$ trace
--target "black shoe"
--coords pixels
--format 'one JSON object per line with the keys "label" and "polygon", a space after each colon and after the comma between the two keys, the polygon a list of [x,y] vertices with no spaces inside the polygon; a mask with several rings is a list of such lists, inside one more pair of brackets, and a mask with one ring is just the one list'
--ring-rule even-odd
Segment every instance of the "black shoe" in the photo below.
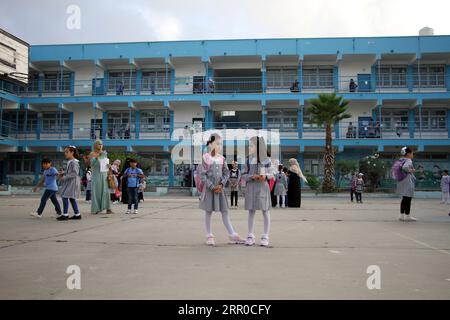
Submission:
{"label": "black shoe", "polygon": [[55,218],[59,221],[64,221],[69,220],[69,217],[66,215],[62,215],[60,216],[57,218]]}
{"label": "black shoe", "polygon": [[82,219],[81,215],[74,215],[70,217],[69,216],[69,220],[81,220]]}

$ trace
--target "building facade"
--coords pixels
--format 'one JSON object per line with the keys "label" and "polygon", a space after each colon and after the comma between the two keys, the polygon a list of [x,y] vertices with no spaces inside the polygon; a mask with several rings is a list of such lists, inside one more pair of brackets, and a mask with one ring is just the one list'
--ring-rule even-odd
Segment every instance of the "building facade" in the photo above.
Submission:
{"label": "building facade", "polygon": [[336,92],[350,101],[348,110],[353,117],[335,125],[334,138],[338,158],[355,159],[377,152],[389,161],[396,157],[400,148],[405,145],[416,147],[417,162],[423,187],[435,187],[441,170],[450,166],[450,36],[413,36],[404,37],[232,40],[50,45],[30,46],[29,85],[24,89],[3,80],[0,84],[0,176],[2,181],[12,184],[32,185],[40,171],[40,158],[50,156],[58,167],[63,160],[62,148],[70,144],[89,149],[94,138],[102,138],[108,151],[135,152],[151,160],[152,165],[148,173],[154,184],[175,186],[183,184],[180,167],[173,164],[169,153],[177,142],[170,139],[171,132],[178,128],[248,128],[279,129],[281,136],[281,162],[295,156],[306,172],[322,174],[321,154],[324,144],[324,129],[309,123],[309,100],[324,92]]}

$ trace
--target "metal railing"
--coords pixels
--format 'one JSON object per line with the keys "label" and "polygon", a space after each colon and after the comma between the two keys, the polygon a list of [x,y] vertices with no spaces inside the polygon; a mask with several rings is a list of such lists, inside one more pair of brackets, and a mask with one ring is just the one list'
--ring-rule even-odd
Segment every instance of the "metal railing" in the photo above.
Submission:
{"label": "metal railing", "polygon": [[299,92],[303,91],[312,92],[335,91],[341,93],[352,93],[383,92],[383,90],[398,90],[407,92],[411,88],[416,91],[442,90],[446,88],[446,80],[445,73],[433,73],[414,75],[410,80],[406,73],[382,73],[373,75],[368,74],[364,75],[344,76],[336,77],[332,74],[328,75],[303,75],[300,82],[295,75],[287,75],[283,77],[270,77],[264,85],[262,76],[216,77],[176,77],[173,81],[165,76],[143,76],[138,91],[136,87],[136,77],[126,78],[95,79],[89,80],[78,80],[71,82],[65,78],[63,82],[56,80],[44,80],[39,84],[33,81],[26,87],[19,90],[13,86],[3,83],[0,89],[10,92],[17,93],[28,96],[42,95],[53,96],[67,96],[72,94],[76,96],[121,95],[135,95],[170,94],[173,90],[174,94],[221,94],[225,93],[240,94],[244,93]]}

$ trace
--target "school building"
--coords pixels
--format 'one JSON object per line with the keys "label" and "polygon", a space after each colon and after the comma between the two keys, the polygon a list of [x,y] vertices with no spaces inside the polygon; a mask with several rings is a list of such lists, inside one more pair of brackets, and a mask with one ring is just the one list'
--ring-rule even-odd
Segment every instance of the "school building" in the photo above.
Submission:
{"label": "school building", "polygon": [[407,36],[393,37],[214,40],[155,42],[40,45],[30,47],[28,87],[20,87],[6,81],[0,81],[0,176],[2,181],[14,185],[31,185],[40,171],[40,158],[50,156],[59,167],[63,160],[62,147],[69,145],[90,149],[94,138],[101,138],[109,152],[135,152],[151,160],[150,179],[157,185],[178,186],[183,182],[179,168],[172,163],[170,153],[176,142],[169,138],[175,128],[220,128],[254,128],[279,129],[281,136],[281,161],[286,162],[291,156],[298,159],[304,171],[320,175],[323,169],[322,156],[325,132],[322,128],[309,124],[309,100],[324,92],[336,92],[350,101],[348,111],[353,117],[335,125],[334,142],[337,149],[337,158],[356,159],[377,152],[389,161],[395,158],[403,145],[412,146],[418,151],[416,163],[424,186],[437,186],[440,170],[450,167],[450,36]]}

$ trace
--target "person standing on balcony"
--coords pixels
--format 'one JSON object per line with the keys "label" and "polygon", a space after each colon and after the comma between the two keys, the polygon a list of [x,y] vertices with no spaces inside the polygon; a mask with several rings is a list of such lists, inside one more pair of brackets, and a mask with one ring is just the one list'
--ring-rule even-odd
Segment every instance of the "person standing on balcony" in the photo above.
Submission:
{"label": "person standing on balcony", "polygon": [[349,126],[348,124],[346,136],[349,139],[354,138],[356,137],[355,132],[355,128],[353,124],[351,123],[353,122],[349,122]]}
{"label": "person standing on balcony", "polygon": [[402,127],[400,122],[397,122],[395,126],[395,130],[396,134],[400,139],[402,132]]}
{"label": "person standing on balcony", "polygon": [[400,209],[400,221],[416,221],[416,219],[410,215],[411,205],[411,201],[414,195],[415,189],[415,185],[416,179],[414,175],[415,170],[412,162],[413,156],[413,151],[408,147],[403,147],[401,150],[401,154],[402,158],[399,160],[401,164],[400,170],[403,172],[404,176],[401,180],[397,180],[397,191],[402,197]]}
{"label": "person standing on balcony", "polygon": [[105,210],[107,214],[112,214],[111,205],[108,182],[109,160],[107,157],[107,152],[103,148],[103,144],[101,140],[96,140],[93,147],[93,151],[89,155],[86,160],[87,164],[91,166],[92,172],[92,187],[91,214],[97,214]]}
{"label": "person standing on balcony", "polygon": [[301,178],[304,182],[308,182],[306,178],[303,174],[298,162],[294,157],[288,160],[290,165],[288,173],[289,178],[288,189],[288,207],[292,207],[299,208],[301,207],[301,184],[300,180]]}
{"label": "person standing on balcony", "polygon": [[117,84],[116,89],[116,95],[123,95],[124,87],[123,83],[120,80]]}
{"label": "person standing on balcony", "polygon": [[256,136],[249,139],[249,155],[246,161],[243,177],[246,182],[245,199],[245,210],[248,210],[248,235],[245,244],[252,247],[255,243],[254,228],[254,222],[256,211],[261,209],[264,219],[264,227],[260,242],[260,245],[265,247],[269,246],[270,218],[271,199],[270,188],[268,181],[273,177],[273,173],[271,159],[268,157],[267,148],[264,138]]}
{"label": "person standing on balcony", "polygon": [[222,138],[216,134],[212,134],[207,142],[208,151],[202,156],[202,163],[198,168],[198,174],[202,185],[200,199],[199,208],[205,211],[205,222],[207,234],[207,239],[206,244],[210,246],[215,246],[214,236],[211,229],[212,212],[221,212],[222,216],[222,220],[228,232],[230,242],[234,244],[242,244],[244,241],[235,231],[230,221],[228,210],[228,203],[224,188],[229,178],[229,171],[225,157],[221,154],[222,146]]}
{"label": "person standing on balcony", "polygon": [[350,79],[349,86],[349,92],[355,92],[357,87],[359,86],[355,83],[354,79]]}

